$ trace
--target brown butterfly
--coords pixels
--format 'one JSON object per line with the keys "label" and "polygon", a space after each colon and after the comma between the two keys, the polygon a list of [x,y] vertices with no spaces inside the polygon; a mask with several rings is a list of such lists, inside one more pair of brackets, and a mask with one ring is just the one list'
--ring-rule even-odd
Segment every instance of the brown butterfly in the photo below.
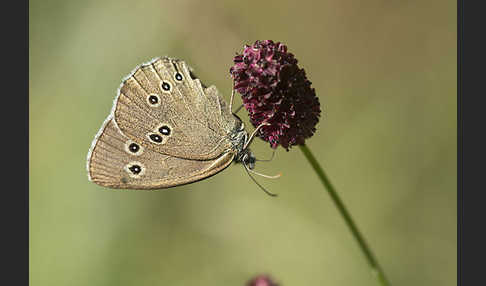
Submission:
{"label": "brown butterfly", "polygon": [[260,126],[250,135],[246,132],[242,121],[230,110],[234,96],[234,89],[229,106],[223,99],[215,86],[206,87],[193,73],[192,69],[184,61],[166,57],[162,57],[138,66],[125,78],[120,86],[111,111],[93,141],[87,157],[87,169],[89,179],[99,185],[112,188],[127,189],[161,189],[190,183],[207,178],[225,169],[234,161],[243,164],[248,173],[253,170],[256,159],[248,146]]}

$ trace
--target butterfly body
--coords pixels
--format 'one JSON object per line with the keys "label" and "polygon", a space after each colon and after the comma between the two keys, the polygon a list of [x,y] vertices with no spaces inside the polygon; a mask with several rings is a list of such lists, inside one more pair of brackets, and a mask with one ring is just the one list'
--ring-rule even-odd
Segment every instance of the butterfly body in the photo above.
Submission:
{"label": "butterfly body", "polygon": [[247,147],[249,138],[241,120],[229,110],[228,106],[214,86],[205,87],[194,75],[191,68],[183,61],[165,57],[155,59],[138,67],[124,79],[120,87],[111,112],[94,139],[87,158],[87,167],[89,179],[99,185],[112,188],[131,189],[161,189],[190,183],[207,178],[223,170],[233,162],[241,162],[253,169],[255,158]]}

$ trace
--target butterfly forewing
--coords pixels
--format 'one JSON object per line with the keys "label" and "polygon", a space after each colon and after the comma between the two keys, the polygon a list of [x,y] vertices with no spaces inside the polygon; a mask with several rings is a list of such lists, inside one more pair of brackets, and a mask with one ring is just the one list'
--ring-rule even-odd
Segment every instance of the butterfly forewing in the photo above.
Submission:
{"label": "butterfly forewing", "polygon": [[230,109],[227,104],[222,98],[219,92],[214,85],[204,89],[204,93],[205,93],[208,100],[208,112],[215,115],[216,118],[214,120],[218,122],[223,130],[232,130],[235,126],[236,122],[235,117],[232,112],[224,112]]}
{"label": "butterfly forewing", "polygon": [[[232,146],[228,135],[235,127],[236,121],[221,97],[215,87],[203,88],[199,80],[191,78],[190,69],[185,62],[168,58],[160,58],[141,66],[125,79],[120,88],[118,97],[115,102],[114,119],[122,133],[132,140],[137,140],[145,147],[159,153],[180,158],[203,160],[208,160],[217,158],[222,154],[231,150]],[[166,127],[165,132],[160,132],[160,127]]]}
{"label": "butterfly forewing", "polygon": [[[222,123],[222,116],[221,114],[224,108],[217,99],[221,99],[220,95],[216,93],[208,93],[208,90],[196,76],[192,73],[192,69],[185,62],[181,60],[167,58],[164,58],[153,61],[153,66],[161,77],[166,78],[172,78],[174,83],[174,94],[181,98],[191,113],[199,112],[203,112],[207,122],[211,123],[210,128],[218,132],[223,131],[222,135],[226,134],[226,130]],[[178,78],[172,75],[182,75]],[[230,111],[225,113],[231,115]],[[216,89],[213,85],[212,88]],[[229,111],[227,109],[223,111]]]}

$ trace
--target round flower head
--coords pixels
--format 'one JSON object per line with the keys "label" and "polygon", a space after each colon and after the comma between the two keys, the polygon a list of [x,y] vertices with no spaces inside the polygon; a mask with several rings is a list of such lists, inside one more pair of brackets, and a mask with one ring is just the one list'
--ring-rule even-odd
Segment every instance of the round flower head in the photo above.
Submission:
{"label": "round flower head", "polygon": [[264,275],[259,275],[247,282],[247,286],[278,286],[278,284],[277,284],[271,280],[268,276]]}
{"label": "round flower head", "polygon": [[288,151],[291,146],[304,144],[305,139],[310,137],[314,134],[320,115],[320,103],[310,82],[307,78],[304,70],[298,67],[297,61],[292,53],[287,52],[287,48],[283,43],[267,40],[263,41],[257,41],[251,46],[246,45],[242,54],[234,56],[234,65],[230,69],[230,73],[234,81],[234,89],[241,94],[244,106],[249,113],[250,121],[256,128],[263,123],[267,123],[259,129],[258,136],[269,143],[273,149],[280,145]]}

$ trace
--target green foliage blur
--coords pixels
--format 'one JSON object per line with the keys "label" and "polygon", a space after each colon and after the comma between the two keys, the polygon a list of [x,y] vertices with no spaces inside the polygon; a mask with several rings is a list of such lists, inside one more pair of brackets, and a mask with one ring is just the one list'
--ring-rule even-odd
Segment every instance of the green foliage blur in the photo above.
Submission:
{"label": "green foliage blur", "polygon": [[[232,84],[229,71],[235,53],[256,40],[270,39],[285,43],[305,70],[319,97],[323,111],[316,134],[306,142],[325,169],[378,258],[393,285],[456,285],[456,101],[457,71],[456,2],[432,0],[390,1],[373,0],[315,1],[187,1],[93,1],[31,0],[30,5],[29,38],[30,136],[30,285],[35,286],[88,285],[92,286],[159,285],[242,285],[255,274],[268,273],[282,285],[377,285],[362,254],[332,202],[298,148],[287,151],[279,148],[272,163],[258,163],[256,170],[270,175],[283,172],[279,180],[257,179],[271,191],[280,194],[277,198],[268,197],[252,182],[240,165],[233,165],[218,175],[197,183],[161,191],[130,191],[105,189],[88,181],[85,164],[87,152],[94,136],[109,113],[120,82],[135,66],[154,57],[167,55],[186,60],[205,83],[215,84],[228,100]],[[259,158],[266,159],[273,153],[266,142],[255,140],[251,148]],[[239,115],[247,122],[244,108]]]}

